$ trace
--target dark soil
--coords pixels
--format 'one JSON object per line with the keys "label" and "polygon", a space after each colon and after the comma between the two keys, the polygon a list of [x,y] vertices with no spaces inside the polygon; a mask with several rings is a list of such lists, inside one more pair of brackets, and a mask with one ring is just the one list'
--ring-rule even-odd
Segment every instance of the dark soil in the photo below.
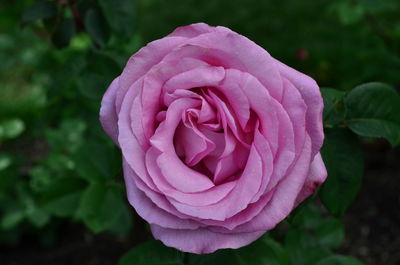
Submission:
{"label": "dark soil", "polygon": [[362,187],[358,196],[348,211],[344,218],[346,230],[346,241],[343,251],[348,254],[355,256],[362,260],[368,265],[400,265],[400,148],[393,150],[385,143],[380,143],[365,146],[366,162],[366,170]]}

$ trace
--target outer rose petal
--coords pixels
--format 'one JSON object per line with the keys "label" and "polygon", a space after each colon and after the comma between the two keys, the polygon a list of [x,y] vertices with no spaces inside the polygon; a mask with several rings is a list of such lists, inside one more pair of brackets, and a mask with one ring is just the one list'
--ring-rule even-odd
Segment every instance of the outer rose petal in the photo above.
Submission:
{"label": "outer rose petal", "polygon": [[200,228],[195,230],[173,229],[164,228],[156,225],[151,225],[151,230],[155,238],[161,240],[165,245],[176,248],[182,251],[200,254],[204,254],[211,253],[222,248],[231,248],[235,249],[246,245],[254,241],[264,234],[264,231],[245,233],[238,233],[226,234],[213,232],[205,228]]}
{"label": "outer rose petal", "polygon": [[212,53],[214,49],[215,63],[229,68],[233,68],[241,71],[249,73],[255,77],[268,89],[271,96],[279,100],[282,96],[282,80],[274,58],[265,50],[254,42],[243,36],[224,27],[217,27],[214,32],[203,34],[189,40],[187,44],[196,46],[204,50],[208,50]]}
{"label": "outer rose petal", "polygon": [[274,60],[280,71],[281,75],[288,79],[300,92],[308,108],[306,116],[306,123],[307,131],[310,136],[312,140],[312,155],[314,156],[318,152],[322,145],[324,137],[322,117],[323,111],[323,100],[321,95],[320,90],[316,82],[310,77],[301,73],[294,69],[274,59]]}
{"label": "outer rose petal", "polygon": [[119,112],[121,108],[121,105],[126,93],[132,84],[148,72],[153,66],[157,64],[170,52],[175,48],[180,45],[184,43],[189,39],[181,37],[166,37],[161,39],[154,41],[148,44],[142,48],[129,59],[120,77],[120,87],[117,93],[116,98],[116,104],[117,112]]}
{"label": "outer rose petal", "polygon": [[153,66],[157,64],[170,52],[176,47],[184,43],[189,39],[182,37],[166,37],[159,40],[156,40],[150,43],[131,56],[126,65],[121,75],[115,79],[108,88],[101,102],[100,120],[105,131],[111,137],[115,144],[119,145],[118,142],[118,134],[117,117],[120,110],[124,98],[131,85],[149,71]]}
{"label": "outer rose petal", "polygon": [[235,228],[235,231],[241,232],[266,231],[272,229],[280,222],[287,217],[295,206],[296,199],[302,188],[306,179],[307,179],[311,160],[311,143],[310,138],[308,135],[302,151],[294,166],[288,174],[276,187],[274,191],[274,194],[271,200],[261,212],[249,222]]}
{"label": "outer rose petal", "polygon": [[119,84],[119,77],[116,77],[112,82],[104,95],[101,103],[100,114],[100,120],[104,130],[112,139],[114,143],[118,145],[118,135],[117,114],[115,108],[115,102],[116,94]]}
{"label": "outer rose petal", "polygon": [[319,152],[314,158],[314,159],[310,167],[310,170],[309,175],[301,191],[296,200],[295,206],[296,206],[313,193],[314,193],[318,186],[322,184],[325,180],[327,176],[327,172],[321,156]]}
{"label": "outer rose petal", "polygon": [[125,160],[123,164],[125,182],[127,193],[128,199],[130,203],[141,217],[151,224],[161,224],[165,227],[183,229],[195,229],[201,226],[194,221],[187,219],[183,219],[169,213],[163,210],[156,205],[141,191],[137,188],[134,182],[135,173],[132,171]]}
{"label": "outer rose petal", "polygon": [[176,36],[192,38],[205,33],[211,32],[215,30],[215,28],[208,25],[204,23],[195,23],[197,24],[193,24],[186,26],[179,27],[176,29],[170,34],[167,36]]}

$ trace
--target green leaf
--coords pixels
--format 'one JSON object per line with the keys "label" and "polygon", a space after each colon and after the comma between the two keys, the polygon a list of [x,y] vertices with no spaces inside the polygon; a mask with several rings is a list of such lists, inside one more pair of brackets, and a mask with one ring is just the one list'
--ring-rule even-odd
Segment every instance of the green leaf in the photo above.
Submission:
{"label": "green leaf", "polygon": [[300,265],[306,265],[315,264],[321,260],[322,260],[332,254],[330,251],[324,248],[317,247],[299,248],[301,247],[294,248],[290,248],[290,246],[287,250],[290,255],[291,264]]}
{"label": "green leaf", "polygon": [[131,207],[128,207],[126,203],[125,202],[122,206],[122,210],[120,214],[116,219],[112,226],[109,227],[108,231],[109,231],[114,234],[119,235],[125,235],[129,234],[132,228],[133,224],[133,218],[132,214],[133,212]]}
{"label": "green leaf", "polygon": [[342,24],[347,25],[354,24],[358,22],[362,19],[363,16],[365,11],[363,7],[352,2],[346,1],[339,1],[333,6],[337,12],[340,20]]}
{"label": "green leaf", "polygon": [[85,13],[84,24],[86,29],[89,34],[96,44],[97,43],[99,46],[104,47],[107,42],[109,38],[109,32],[103,16],[98,10],[94,9],[90,9]]}
{"label": "green leaf", "polygon": [[305,201],[294,210],[287,220],[288,220],[290,224],[296,227],[299,227],[307,229],[313,229],[320,226],[324,221],[319,210],[315,207],[315,205],[309,202]]}
{"label": "green leaf", "polygon": [[43,210],[38,204],[36,200],[29,189],[29,186],[24,183],[18,183],[17,187],[16,185],[17,190],[17,194],[18,200],[24,208],[25,216],[31,223],[32,224],[37,227],[42,227],[48,222],[50,217],[48,213]]}
{"label": "green leaf", "polygon": [[85,183],[81,180],[77,178],[69,177],[57,179],[52,182],[46,189],[43,193],[43,197],[44,207],[47,211],[57,216],[64,217],[69,216],[73,217],[77,210],[82,193]]}
{"label": "green leaf", "polygon": [[303,229],[295,228],[290,228],[286,233],[284,242],[284,246],[286,250],[289,254],[291,264],[301,265],[305,265],[314,264],[332,254],[326,247],[320,245],[319,239],[313,234]]}
{"label": "green leaf", "polygon": [[104,53],[97,52],[95,53],[91,53],[87,58],[88,64],[84,75],[81,75],[78,81],[78,88],[82,95],[89,99],[94,100],[99,103],[101,99],[107,88],[114,78],[119,75],[121,69],[117,62],[109,55]]}
{"label": "green leaf", "polygon": [[42,209],[36,206],[33,208],[32,208],[28,211],[27,212],[27,219],[35,226],[39,228],[42,227],[48,223],[50,219],[50,217],[48,213]]}
{"label": "green leaf", "polygon": [[363,265],[365,264],[355,258],[338,255],[335,255],[330,257],[329,257],[317,263],[316,265]]}
{"label": "green leaf", "polygon": [[[116,166],[115,164],[118,159],[120,155],[119,151],[114,146],[103,143],[98,143],[94,141],[89,141],[80,147],[76,152],[74,159],[79,176],[89,181],[104,181],[111,178],[115,176],[116,172]],[[120,166],[119,162],[118,169]]]}
{"label": "green leaf", "polygon": [[265,236],[255,242],[245,247],[235,250],[220,250],[214,253],[205,255],[190,255],[190,265],[217,265],[221,264],[240,265],[250,264],[265,265],[289,265],[290,263],[288,253],[281,245],[270,238]]}
{"label": "green leaf", "polygon": [[[0,171],[0,196],[2,193],[2,191],[14,186],[17,181],[19,177],[18,173],[17,172],[17,168],[13,167],[9,166],[11,167],[4,168],[4,169]],[[0,197],[1,199],[1,195]]]}
{"label": "green leaf", "polygon": [[22,17],[22,22],[24,23],[28,23],[36,20],[49,18],[57,15],[57,7],[55,3],[54,2],[44,1],[40,1],[34,3],[24,10]]}
{"label": "green leaf", "polygon": [[286,233],[284,242],[286,247],[290,249],[295,249],[299,248],[304,249],[313,248],[318,246],[318,244],[314,237],[309,233],[306,230],[297,228],[291,228],[293,229],[289,229]]}
{"label": "green leaf", "polygon": [[13,211],[5,214],[1,219],[1,223],[0,221],[1,227],[2,229],[7,230],[11,229],[18,225],[25,217],[25,213],[22,209],[18,209],[18,210]]}
{"label": "green leaf", "polygon": [[385,1],[367,0],[359,0],[356,2],[366,10],[373,13],[382,12],[391,10],[395,10],[397,8],[398,4],[395,3],[398,1]]}
{"label": "green leaf", "polygon": [[166,247],[159,241],[152,240],[140,245],[133,248],[119,259],[118,265],[179,265],[183,265],[183,253],[173,248]]}
{"label": "green leaf", "polygon": [[32,168],[30,172],[30,185],[31,189],[35,192],[40,192],[46,189],[51,183],[53,179],[50,170],[46,167],[42,166],[38,166],[33,168]]}
{"label": "green leaf", "polygon": [[71,38],[72,38],[76,31],[75,27],[75,23],[73,19],[67,18],[63,18],[62,22],[60,24],[52,35],[51,38],[54,45],[58,48],[64,48],[68,46],[70,42]]}
{"label": "green leaf", "polygon": [[95,100],[101,100],[102,97],[109,84],[106,80],[103,75],[96,73],[91,72],[87,72],[79,81],[78,83],[78,87],[83,96],[87,97],[88,99]]}
{"label": "green leaf", "polygon": [[77,216],[82,219],[87,226],[95,233],[111,228],[116,221],[122,213],[124,200],[123,202],[121,191],[116,187],[107,187],[102,184],[98,183],[92,183],[86,190],[83,195],[78,209]]}
{"label": "green leaf", "polygon": [[344,238],[344,232],[343,225],[341,221],[337,219],[332,219],[324,221],[320,227],[319,226],[315,234],[318,240],[320,246],[322,246],[335,249],[336,248],[340,247],[343,242]]}
{"label": "green leaf", "polygon": [[10,119],[4,121],[0,123],[0,139],[12,139],[17,137],[24,131],[25,127],[25,125],[23,121],[19,119]]}
{"label": "green leaf", "polygon": [[332,126],[337,124],[343,120],[345,116],[345,113],[343,104],[342,100],[344,95],[344,92],[335,89],[329,88],[321,88],[321,92],[323,97],[324,103],[324,109],[323,116],[325,123],[325,127],[328,123],[328,125]]}
{"label": "green leaf", "polygon": [[91,40],[89,36],[87,34],[83,33],[75,35],[73,38],[72,38],[70,46],[71,50],[82,51],[86,50],[90,45],[91,44]]}
{"label": "green leaf", "polygon": [[133,35],[134,15],[135,11],[133,1],[129,0],[112,0],[114,1],[106,0],[100,0],[99,3],[102,10],[106,18],[108,23],[113,31],[127,38],[131,38]]}
{"label": "green leaf", "polygon": [[74,56],[65,63],[57,69],[52,79],[52,83],[51,88],[48,92],[48,94],[51,99],[56,98],[62,97],[62,93],[64,89],[68,89],[78,78],[79,73],[84,69],[87,63],[83,56]]}
{"label": "green leaf", "polygon": [[73,152],[77,150],[83,142],[84,138],[84,133],[87,127],[85,121],[80,119],[66,119],[62,121],[60,128],[56,130],[50,130],[46,131],[46,136],[47,140],[51,147],[54,152],[56,150],[62,153],[65,148],[69,152]]}
{"label": "green leaf", "polygon": [[367,137],[382,137],[386,139],[394,146],[400,144],[400,96],[394,89],[387,85],[382,83],[373,82],[371,83],[367,83],[356,87],[348,94],[345,100],[347,107],[349,120],[347,126],[354,132],[359,135]]}
{"label": "green leaf", "polygon": [[5,154],[0,154],[0,171],[4,170],[10,166],[12,162],[11,157],[9,155]]}
{"label": "green leaf", "polygon": [[84,193],[80,202],[79,208],[77,214],[77,216],[85,220],[93,217],[97,214],[98,210],[101,206],[102,202],[104,199],[106,191],[106,187],[103,185],[99,183],[93,183],[89,186],[88,186]]}
{"label": "green leaf", "polygon": [[344,213],[356,196],[361,185],[364,166],[362,152],[355,136],[349,131],[345,129],[331,129],[326,131],[326,135],[324,145],[321,150],[321,153],[328,172],[328,177],[326,181],[322,186],[320,193],[320,197],[323,203],[330,212],[336,216],[341,215]]}

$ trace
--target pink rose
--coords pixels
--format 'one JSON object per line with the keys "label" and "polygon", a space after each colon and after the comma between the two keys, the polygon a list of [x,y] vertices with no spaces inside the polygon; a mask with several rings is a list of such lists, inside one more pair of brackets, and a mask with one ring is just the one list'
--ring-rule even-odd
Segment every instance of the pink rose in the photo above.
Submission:
{"label": "pink rose", "polygon": [[324,137],[322,123],[323,102],[316,82],[311,78],[287,66],[273,58],[257,44],[225,27],[213,27],[200,23],[178,28],[165,38],[150,43],[131,57],[121,75],[113,81],[104,96],[100,112],[100,119],[106,132],[122,150],[124,174],[129,202],[141,217],[150,223],[153,235],[165,244],[186,252],[199,253],[209,253],[222,248],[238,248],[255,240],[289,215],[293,208],[313,192],[326,178],[326,171],[319,152]]}

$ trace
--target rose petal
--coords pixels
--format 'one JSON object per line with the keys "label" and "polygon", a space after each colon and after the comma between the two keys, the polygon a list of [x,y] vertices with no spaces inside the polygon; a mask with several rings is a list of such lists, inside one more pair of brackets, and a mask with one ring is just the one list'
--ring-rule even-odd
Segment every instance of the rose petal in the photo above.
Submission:
{"label": "rose petal", "polygon": [[123,164],[124,171],[124,175],[128,199],[130,203],[135,209],[138,214],[144,219],[151,224],[162,224],[164,227],[182,229],[195,229],[201,226],[196,222],[191,220],[180,218],[169,213],[163,210],[157,205],[156,205],[145,195],[136,186],[133,179],[135,174],[125,161]]}
{"label": "rose petal", "polygon": [[177,156],[173,143],[173,139],[175,131],[181,119],[183,112],[187,109],[198,105],[200,101],[186,98],[182,98],[175,101],[168,107],[166,119],[159,126],[156,132],[150,140],[152,146],[158,149],[161,153],[157,159],[157,163],[165,179],[175,188],[183,192],[197,192],[206,190],[214,186],[214,183],[206,176],[186,166]]}
{"label": "rose petal", "polygon": [[191,25],[183,26],[179,27],[176,29],[170,34],[167,36],[176,36],[183,37],[192,38],[205,33],[211,32],[215,30],[215,27],[210,26],[204,23],[196,23]]}
{"label": "rose petal", "polygon": [[321,156],[319,152],[314,158],[313,162],[311,163],[309,175],[301,191],[296,200],[296,206],[313,193],[314,193],[317,188],[324,182],[327,177],[327,172]]}
{"label": "rose petal", "polygon": [[245,232],[264,231],[272,229],[277,224],[289,215],[295,205],[296,200],[308,175],[311,161],[311,141],[309,136],[307,136],[304,147],[295,165],[288,174],[275,188],[274,194],[271,200],[261,212],[250,221],[235,228],[235,231],[240,232]]}
{"label": "rose petal", "polygon": [[263,172],[262,165],[262,158],[254,146],[252,146],[246,166],[242,174],[238,179],[235,188],[223,199],[217,203],[212,205],[201,207],[195,207],[180,203],[180,202],[171,201],[178,211],[187,215],[198,218],[216,220],[221,221],[231,217],[246,208],[253,198],[259,189],[261,182]]}
{"label": "rose petal", "polygon": [[175,48],[180,45],[186,42],[189,39],[182,37],[167,37],[151,42],[141,49],[136,53],[130,57],[120,77],[120,83],[119,88],[116,95],[116,109],[117,113],[120,111],[122,102],[130,86],[137,80],[145,75],[150,69],[156,65],[169,53]]}
{"label": "rose petal", "polygon": [[164,91],[167,93],[172,93],[176,90],[181,89],[189,89],[199,87],[211,86],[215,86],[219,84],[225,77],[225,70],[223,67],[207,66],[202,67],[198,67],[185,72],[183,72],[174,76],[170,79],[164,84]]}
{"label": "rose petal", "polygon": [[322,116],[323,110],[323,101],[321,95],[320,90],[317,84],[311,77],[307,76],[284,64],[274,59],[275,62],[282,76],[286,78],[298,89],[302,96],[308,108],[306,116],[307,131],[311,138],[312,142],[313,156],[318,152],[322,145],[324,137],[323,128]]}
{"label": "rose petal", "polygon": [[115,100],[116,94],[119,84],[119,76],[112,81],[112,82],[108,88],[102,99],[101,103],[100,114],[100,121],[106,133],[110,136],[114,143],[118,145],[118,135],[117,114],[115,108]]}
{"label": "rose petal", "polygon": [[200,228],[196,230],[172,229],[165,228],[155,225],[151,225],[151,230],[155,238],[161,240],[165,245],[176,248],[182,251],[200,254],[205,254],[213,252],[218,249],[225,248],[230,248],[237,249],[254,241],[264,234],[264,232],[240,233],[225,234],[213,232],[205,228]]}
{"label": "rose petal", "polygon": [[280,74],[276,65],[275,61],[265,50],[249,39],[224,27],[216,27],[215,31],[203,34],[189,40],[186,44],[200,46],[203,52],[215,57],[213,65],[220,65],[226,68],[232,68],[246,72],[247,72],[254,76],[266,87],[267,87],[273,97],[280,100],[282,93],[282,86]]}
{"label": "rose petal", "polygon": [[174,136],[175,140],[175,150],[182,150],[182,155],[185,156],[185,164],[191,167],[195,165],[201,161],[206,155],[212,152],[215,148],[215,144],[210,140],[201,132],[195,127],[197,126],[193,124],[191,128],[189,128],[181,124],[177,128]]}
{"label": "rose petal", "polygon": [[162,175],[161,171],[156,162],[157,157],[159,156],[159,152],[154,148],[150,148],[146,155],[146,165],[148,169],[150,175],[154,181],[159,190],[167,196],[175,200],[189,205],[196,206],[204,206],[216,203],[226,197],[236,184],[236,181],[228,182],[221,185],[215,186],[205,191],[194,193],[185,193],[180,191],[176,189],[167,182]]}

